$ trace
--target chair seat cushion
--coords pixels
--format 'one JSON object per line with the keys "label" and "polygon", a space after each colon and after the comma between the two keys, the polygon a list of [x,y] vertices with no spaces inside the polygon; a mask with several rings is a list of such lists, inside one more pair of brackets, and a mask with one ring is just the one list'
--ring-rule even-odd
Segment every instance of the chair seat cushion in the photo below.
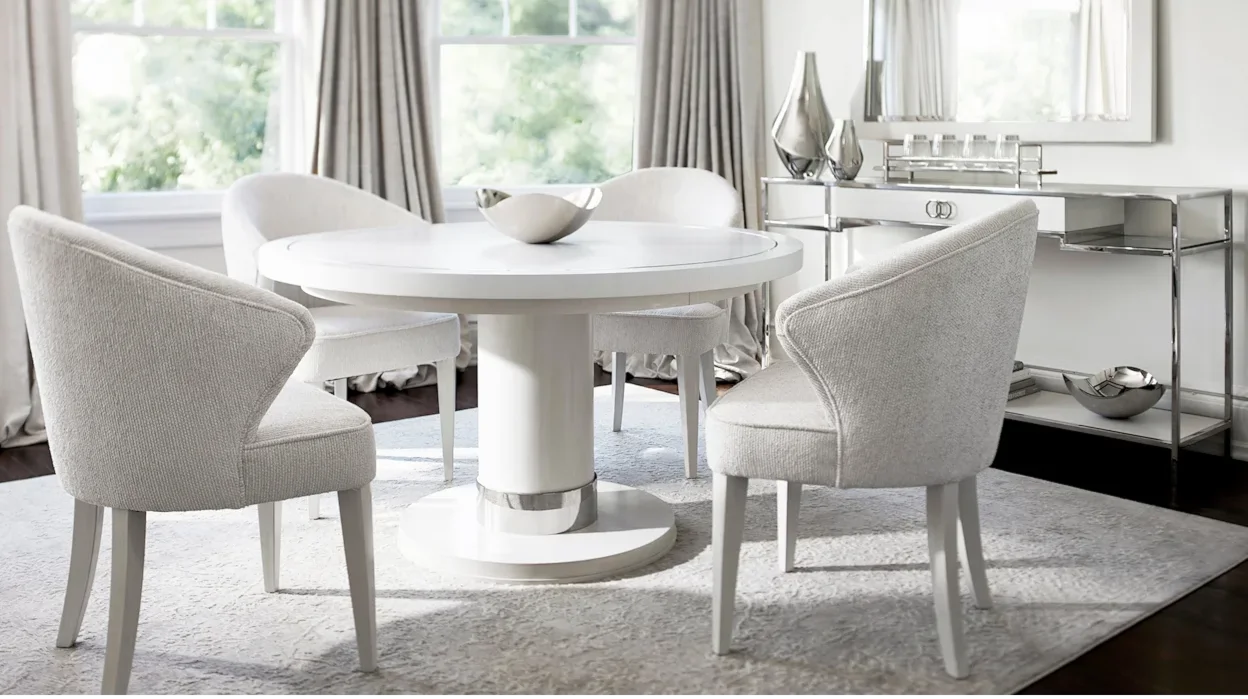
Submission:
{"label": "chair seat cushion", "polygon": [[706,439],[708,464],[714,472],[738,476],[825,485],[838,485],[830,481],[837,471],[838,435],[809,381],[793,362],[783,361],[771,365],[735,386],[711,405],[706,417]]}
{"label": "chair seat cushion", "polygon": [[700,355],[728,341],[728,310],[711,303],[660,309],[599,314],[593,317],[593,341],[595,349],[631,353],[644,353],[682,355]]}
{"label": "chair seat cushion", "polygon": [[309,309],[315,322],[317,331],[314,342],[294,373],[294,378],[307,382],[325,381],[360,375],[413,367],[455,357],[460,351],[460,333],[458,316],[454,314],[417,312],[355,306],[335,305]]}
{"label": "chair seat cushion", "polygon": [[316,387],[292,380],[282,389],[243,448],[242,475],[247,504],[257,504],[362,487],[373,480],[376,469],[376,454],[371,418],[363,410]]}

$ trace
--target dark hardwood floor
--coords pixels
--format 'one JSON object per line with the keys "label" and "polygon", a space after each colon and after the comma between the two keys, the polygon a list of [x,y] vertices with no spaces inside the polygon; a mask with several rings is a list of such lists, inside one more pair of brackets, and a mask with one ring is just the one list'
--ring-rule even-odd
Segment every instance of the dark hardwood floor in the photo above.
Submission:
{"label": "dark hardwood floor", "polygon": [[[1027,694],[1114,693],[1167,693],[1180,694],[1241,693],[1248,689],[1248,566],[1245,562],[1023,690]],[[1161,449],[1007,421],[994,467],[1123,498],[1248,526],[1248,464],[1227,462],[1223,458],[1185,451],[1176,504],[1170,502],[1168,451]],[[351,400],[381,422],[437,413],[436,389],[432,386],[404,391],[351,395]],[[46,444],[0,451],[0,482],[53,474],[53,468]],[[472,367],[461,374],[457,394],[457,410],[476,406],[476,372]],[[633,380],[639,384],[675,393],[673,382]],[[597,372],[597,385],[609,383],[609,375]]]}

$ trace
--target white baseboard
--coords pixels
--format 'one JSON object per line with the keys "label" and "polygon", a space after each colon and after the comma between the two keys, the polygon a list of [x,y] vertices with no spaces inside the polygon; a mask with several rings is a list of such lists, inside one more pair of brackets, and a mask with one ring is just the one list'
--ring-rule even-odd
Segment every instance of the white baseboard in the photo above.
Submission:
{"label": "white baseboard", "polygon": [[[1237,386],[1232,403],[1232,452],[1235,460],[1248,461],[1248,401]],[[1182,410],[1187,413],[1211,417],[1219,417],[1223,415],[1224,403],[1222,397],[1206,393],[1196,393],[1183,391]],[[1036,380],[1037,384],[1042,390],[1068,394],[1061,371],[1034,367],[1029,369]],[[1220,453],[1220,446],[1215,444],[1197,444],[1189,448],[1205,453]],[[1171,395],[1168,391],[1161,399],[1156,407],[1160,409],[1169,410],[1172,404]],[[1066,372],[1073,375],[1078,372]]]}

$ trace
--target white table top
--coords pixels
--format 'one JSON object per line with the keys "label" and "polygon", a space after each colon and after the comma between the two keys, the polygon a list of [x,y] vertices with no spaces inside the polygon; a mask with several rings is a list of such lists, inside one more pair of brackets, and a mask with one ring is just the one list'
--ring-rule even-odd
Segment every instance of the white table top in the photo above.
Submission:
{"label": "white table top", "polygon": [[728,298],[747,288],[796,272],[801,266],[801,244],[790,238],[737,229],[695,227],[648,223],[593,221],[566,239],[550,245],[530,245],[511,240],[485,223],[438,224],[423,229],[387,228],[323,233],[285,238],[260,247],[259,270],[266,278],[303,287],[315,295],[353,303],[463,312],[515,312],[529,303],[528,311],[582,312],[654,307]]}

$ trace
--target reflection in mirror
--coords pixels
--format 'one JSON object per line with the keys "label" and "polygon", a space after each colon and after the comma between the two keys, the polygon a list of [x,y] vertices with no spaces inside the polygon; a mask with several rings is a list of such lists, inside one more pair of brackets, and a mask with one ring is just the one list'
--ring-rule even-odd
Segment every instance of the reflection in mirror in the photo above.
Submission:
{"label": "reflection in mirror", "polygon": [[1130,34],[1131,0],[869,0],[869,56],[866,94],[867,120],[877,121],[1028,122],[1119,121],[1129,120]]}

